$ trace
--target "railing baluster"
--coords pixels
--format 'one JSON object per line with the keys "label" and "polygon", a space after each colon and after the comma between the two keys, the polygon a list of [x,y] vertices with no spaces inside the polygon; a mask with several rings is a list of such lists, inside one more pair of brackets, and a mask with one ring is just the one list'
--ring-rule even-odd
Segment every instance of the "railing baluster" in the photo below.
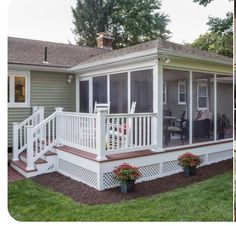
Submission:
{"label": "railing baluster", "polygon": [[150,117],[147,117],[147,145],[150,145]]}
{"label": "railing baluster", "polygon": [[146,134],[147,136],[146,131],[146,118],[145,117],[141,118],[143,119],[143,127],[142,125],[143,129],[143,145],[147,145],[146,142]]}

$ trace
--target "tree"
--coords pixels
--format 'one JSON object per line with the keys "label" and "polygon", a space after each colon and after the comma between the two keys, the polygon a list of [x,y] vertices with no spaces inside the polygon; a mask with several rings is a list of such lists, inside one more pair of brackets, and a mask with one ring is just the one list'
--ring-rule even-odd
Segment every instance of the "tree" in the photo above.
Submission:
{"label": "tree", "polygon": [[222,19],[217,17],[209,17],[209,20],[207,24],[209,27],[208,32],[205,34],[201,35],[192,43],[192,47],[201,49],[209,51],[215,53],[231,57],[233,56],[233,13],[229,12],[226,14],[226,18]]}
{"label": "tree", "polygon": [[73,17],[74,18],[73,23],[75,27],[73,31],[76,36],[76,43],[82,46],[88,45],[86,46],[94,46],[96,45],[96,41],[97,33],[100,31],[105,31],[107,25],[106,8],[104,5],[104,1],[102,0],[77,0],[77,4],[75,8],[72,7],[72,11]]}
{"label": "tree", "polygon": [[102,31],[109,32],[113,35],[114,39],[113,48],[120,48],[159,38],[168,40],[170,33],[166,28],[170,20],[167,15],[159,12],[161,5],[160,0],[77,0],[77,4],[75,8],[72,8],[72,11],[74,19],[73,23],[75,27],[73,30],[79,45],[96,46],[96,41],[97,33]]}
{"label": "tree", "polygon": [[[193,2],[198,2],[200,6],[201,5],[202,5],[206,6],[213,1],[215,0],[193,0]],[[234,0],[230,0],[228,1],[232,1]]]}

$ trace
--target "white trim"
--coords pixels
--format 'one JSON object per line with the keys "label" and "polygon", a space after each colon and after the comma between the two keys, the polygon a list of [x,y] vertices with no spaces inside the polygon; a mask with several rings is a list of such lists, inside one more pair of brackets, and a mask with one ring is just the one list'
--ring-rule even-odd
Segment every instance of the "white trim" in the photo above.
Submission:
{"label": "white trim", "polygon": [[217,77],[216,72],[214,75],[214,129],[213,127],[214,131],[214,139],[216,142],[217,138],[217,79],[216,81]]}
{"label": "white trim", "polygon": [[[178,81],[178,105],[186,105],[186,82],[184,81]],[[180,101],[180,94],[184,94],[185,98],[185,101]],[[184,92],[181,92],[180,90],[180,86],[184,86]]]}
{"label": "white trim", "polygon": [[11,70],[21,70],[38,71],[54,72],[63,73],[73,73],[70,68],[59,67],[47,66],[33,65],[23,64],[19,64],[9,63],[8,65],[8,69]]}
{"label": "white trim", "polygon": [[189,101],[189,123],[190,121],[189,126],[189,144],[192,145],[193,141],[193,134],[192,136],[193,132],[193,94],[192,96],[193,89],[193,85],[192,81],[193,73],[192,71],[189,71],[189,81],[190,79],[189,84],[190,82],[189,87],[189,91],[190,95],[188,96],[190,96]]}
{"label": "white trim", "polygon": [[[204,110],[208,110],[209,106],[208,102],[209,98],[208,91],[208,85],[206,80],[201,80],[203,79],[197,81],[197,107],[198,111]],[[205,87],[206,89],[206,96],[199,96],[199,89],[200,85],[201,87]],[[199,98],[206,98],[206,107],[199,107]]]}
{"label": "white trim", "polygon": [[188,53],[177,52],[173,50],[163,49],[158,49],[157,47],[148,50],[140,51],[134,53],[126,54],[122,56],[118,56],[116,57],[114,56],[108,59],[103,60],[99,60],[95,62],[83,63],[78,65],[71,68],[71,70],[76,72],[76,71],[84,69],[87,69],[102,65],[105,66],[111,64],[117,63],[121,63],[125,61],[127,62],[128,60],[133,61],[142,58],[144,59],[151,56],[155,54],[159,54],[161,57],[163,54],[166,58],[166,55],[169,56],[180,58],[184,58],[197,60],[205,62],[212,62],[221,64],[226,65],[232,65],[232,63],[230,59],[229,60],[225,59],[219,59],[206,57]]}
{"label": "white trim", "polygon": [[127,108],[129,113],[129,110],[131,106],[131,71],[128,71],[127,76],[127,87],[128,85],[127,90],[127,101],[128,107]]}
{"label": "white trim", "polygon": [[[167,103],[167,82],[165,81],[163,81],[163,105],[166,105]],[[165,94],[165,95],[164,96],[164,94]],[[165,98],[164,99],[164,97],[165,97]]]}
{"label": "white trim", "polygon": [[[86,63],[82,63],[78,65],[71,68],[71,70],[75,72],[79,72],[79,70],[93,68],[101,65],[104,67],[105,67],[110,64],[115,63],[123,64],[124,62],[128,63],[136,61],[141,58],[143,60],[149,59],[151,57],[155,57],[157,53],[157,49],[155,48],[147,50],[138,52],[122,55],[124,56],[112,57],[108,59],[102,60],[101,60],[94,62]],[[126,62],[129,61],[131,62]]]}
{"label": "white trim", "polygon": [[[10,101],[8,104],[8,108],[29,108],[30,106],[30,71],[20,70],[9,70],[8,73],[8,77],[10,77]],[[19,103],[14,101],[15,93],[15,77],[24,77],[25,79],[25,102]]]}

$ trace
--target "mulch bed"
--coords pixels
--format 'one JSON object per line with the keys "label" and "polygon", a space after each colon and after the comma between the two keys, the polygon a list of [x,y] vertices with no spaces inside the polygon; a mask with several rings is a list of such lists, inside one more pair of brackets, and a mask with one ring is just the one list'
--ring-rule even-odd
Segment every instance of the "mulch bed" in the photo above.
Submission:
{"label": "mulch bed", "polygon": [[139,183],[135,185],[135,192],[126,194],[122,194],[119,187],[107,190],[101,191],[96,190],[80,182],[75,181],[71,179],[56,172],[37,176],[31,179],[35,182],[41,185],[49,188],[57,192],[60,192],[67,196],[71,197],[75,201],[79,203],[90,204],[104,204],[120,202],[120,201],[134,199],[140,197],[149,196],[161,193],[172,190],[176,188],[184,187],[191,184],[205,180],[212,177],[216,175],[222,174],[227,171],[231,171],[233,168],[233,160],[227,160],[216,163],[198,168],[197,175],[186,177],[181,173],[176,174],[169,176],[146,182]]}

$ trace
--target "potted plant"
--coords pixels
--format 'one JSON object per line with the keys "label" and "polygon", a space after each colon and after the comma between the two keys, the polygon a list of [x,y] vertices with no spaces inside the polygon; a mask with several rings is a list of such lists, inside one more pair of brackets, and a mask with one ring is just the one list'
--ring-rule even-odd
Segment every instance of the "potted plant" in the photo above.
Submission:
{"label": "potted plant", "polygon": [[201,161],[200,157],[191,153],[187,152],[188,153],[183,154],[178,157],[178,163],[183,169],[184,175],[187,176],[195,175],[196,173],[196,168],[199,164],[200,166]]}
{"label": "potted plant", "polygon": [[120,182],[121,190],[122,193],[126,193],[134,191],[135,180],[139,178],[141,175],[137,167],[130,165],[127,163],[123,163],[114,169],[113,171],[115,179],[119,181]]}

